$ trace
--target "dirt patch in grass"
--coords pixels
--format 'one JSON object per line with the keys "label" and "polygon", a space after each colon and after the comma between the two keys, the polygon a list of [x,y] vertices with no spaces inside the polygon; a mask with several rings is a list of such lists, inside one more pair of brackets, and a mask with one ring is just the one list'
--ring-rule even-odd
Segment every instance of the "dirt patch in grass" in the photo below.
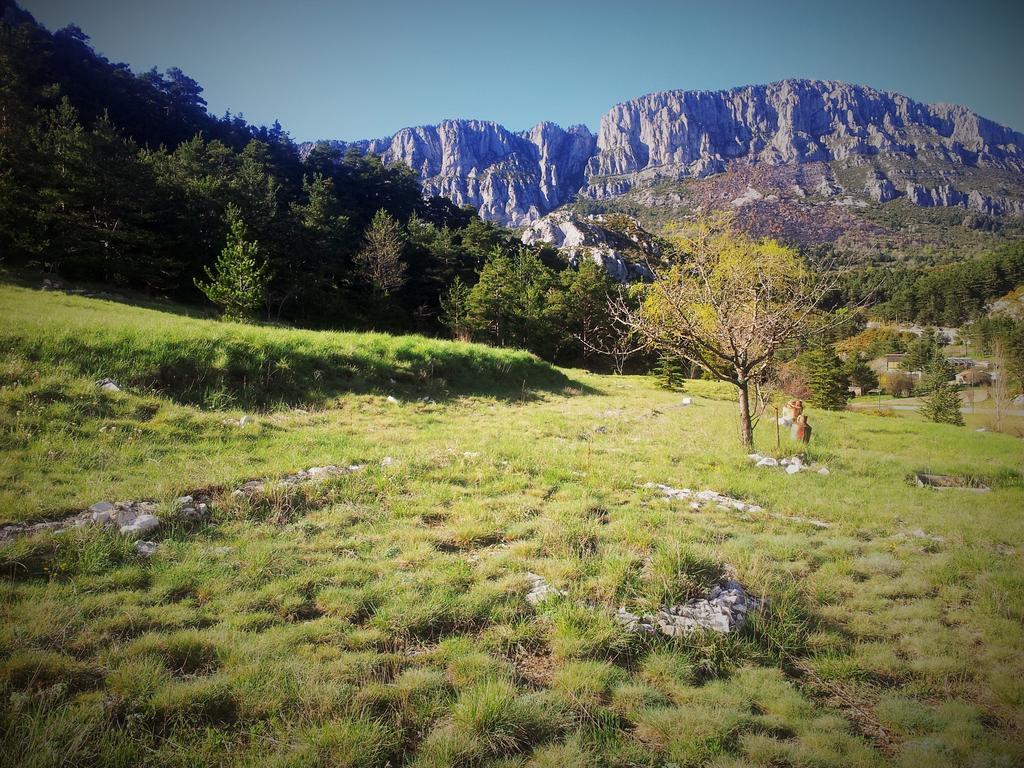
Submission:
{"label": "dirt patch in grass", "polygon": [[986,492],[992,489],[975,477],[960,475],[943,475],[924,473],[915,473],[914,482],[921,487],[929,487],[943,490],[952,489],[959,489],[980,492]]}

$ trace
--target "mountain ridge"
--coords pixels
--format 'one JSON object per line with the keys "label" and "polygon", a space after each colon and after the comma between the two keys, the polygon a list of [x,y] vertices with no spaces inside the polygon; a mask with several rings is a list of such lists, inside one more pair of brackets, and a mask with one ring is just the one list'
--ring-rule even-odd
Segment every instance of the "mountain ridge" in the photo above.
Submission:
{"label": "mountain ridge", "polygon": [[[448,119],[437,124],[404,128],[389,137],[353,142],[328,142],[334,148],[379,154],[386,163],[402,162],[416,170],[426,194],[438,194],[477,208],[483,217],[512,227],[528,224],[567,204],[578,200],[607,201],[659,184],[708,179],[740,167],[790,168],[805,165],[815,184],[792,183],[797,197],[843,201],[842,205],[881,204],[900,198],[920,208],[958,208],[974,214],[998,217],[1024,214],[1024,134],[955,104],[925,104],[898,93],[839,81],[792,78],[762,85],[747,85],[729,89],[656,91],[613,105],[603,116],[596,134],[583,124],[564,129],[546,120],[525,131],[511,131],[495,121]],[[299,150],[307,154],[315,143],[306,142]]]}

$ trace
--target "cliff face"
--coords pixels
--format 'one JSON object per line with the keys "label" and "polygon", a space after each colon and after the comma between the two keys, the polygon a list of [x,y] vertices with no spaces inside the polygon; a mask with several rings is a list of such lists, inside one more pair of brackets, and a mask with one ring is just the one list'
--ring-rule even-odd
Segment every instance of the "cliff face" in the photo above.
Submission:
{"label": "cliff face", "polygon": [[[957,206],[996,216],[1024,211],[1024,136],[958,106],[921,104],[901,95],[833,81],[788,80],[722,91],[671,91],[651,94],[613,107],[603,118],[596,138],[584,125],[564,130],[551,123],[541,123],[528,132],[514,133],[493,122],[451,120],[432,126],[404,129],[391,137],[351,145],[381,155],[385,162],[404,162],[419,173],[425,192],[477,207],[485,218],[513,226],[531,222],[574,198],[608,199],[657,182],[706,178],[737,166],[784,167],[805,164],[838,163],[844,167],[866,166],[867,176],[852,190],[831,179],[823,189],[803,189],[808,195],[850,193],[881,203],[903,197],[919,206]],[[971,187],[981,171],[999,175],[999,192]],[[1004,194],[1009,178],[1011,195]]]}
{"label": "cliff face", "polygon": [[484,218],[514,226],[534,220],[572,199],[585,181],[584,170],[595,150],[595,136],[584,126],[574,126],[566,130],[550,122],[540,123],[528,132],[514,133],[493,122],[469,120],[446,120],[437,125],[406,128],[387,138],[353,143],[329,142],[343,152],[351,147],[380,156],[385,163],[404,163],[418,172],[425,195],[444,195],[458,204],[475,206]]}
{"label": "cliff face", "polygon": [[[781,165],[888,155],[971,166],[984,165],[1020,173],[1024,170],[1024,136],[957,106],[920,104],[900,95],[832,81],[788,80],[772,84],[721,91],[675,91],[656,93],[613,107],[602,119],[598,137],[598,151],[587,167],[588,184],[583,193],[594,199],[621,194],[642,181],[670,178],[703,177],[724,171],[733,162]],[[881,177],[878,186],[883,197],[895,194]]]}

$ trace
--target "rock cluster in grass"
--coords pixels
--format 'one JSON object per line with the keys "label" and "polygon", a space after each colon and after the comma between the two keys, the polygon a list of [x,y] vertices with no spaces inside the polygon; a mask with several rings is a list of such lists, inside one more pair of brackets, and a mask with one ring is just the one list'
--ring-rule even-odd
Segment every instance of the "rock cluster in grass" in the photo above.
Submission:
{"label": "rock cluster in grass", "polygon": [[745,502],[710,490],[696,491],[687,488],[677,489],[667,485],[655,483],[647,483],[644,487],[660,490],[668,500],[690,500],[690,508],[695,511],[700,510],[705,503],[712,503],[721,508],[734,510],[745,513],[765,513],[774,518],[799,523],[805,523],[820,529],[826,529],[831,527],[830,523],[817,519],[786,515],[773,512],[768,512],[761,506]]}
{"label": "rock cluster in grass", "polygon": [[96,382],[96,386],[102,391],[113,393],[117,393],[122,391],[120,386],[112,379],[108,378],[104,378]]}
{"label": "rock cluster in grass", "polygon": [[668,499],[683,500],[690,500],[690,507],[696,510],[706,503],[712,503],[718,506],[742,512],[756,513],[764,511],[761,506],[745,502],[719,493],[711,490],[695,491],[688,488],[677,489],[667,485],[655,483],[648,483],[643,487],[660,490]]}
{"label": "rock cluster in grass", "polygon": [[532,605],[538,605],[551,597],[563,595],[563,591],[556,588],[551,585],[542,577],[531,572],[527,572],[526,577],[530,583],[531,587],[526,596],[526,600]]}
{"label": "rock cluster in grass", "polygon": [[363,469],[363,465],[354,464],[346,466],[337,466],[333,465],[312,467],[284,477],[279,479],[259,479],[248,481],[233,492],[234,496],[247,496],[258,495],[273,487],[279,487],[290,488],[312,482],[316,482],[357,472]]}
{"label": "rock cluster in grass", "polygon": [[628,630],[651,634],[659,633],[672,637],[700,630],[709,630],[725,634],[740,629],[744,624],[749,613],[760,607],[761,601],[747,592],[739,582],[731,580],[719,585],[715,585],[705,597],[691,599],[682,604],[659,610],[653,614],[634,614],[620,607],[615,618]]}
{"label": "rock cluster in grass", "polygon": [[156,553],[157,547],[157,542],[146,540],[137,540],[134,545],[137,553],[145,557],[149,557]]}
{"label": "rock cluster in grass", "polygon": [[76,525],[98,524],[108,526],[116,526],[121,535],[137,538],[158,528],[162,522],[157,514],[158,509],[156,503],[144,501],[112,502],[102,501],[94,504],[84,513],[76,518]]}
{"label": "rock cluster in grass", "polygon": [[188,522],[198,522],[206,519],[209,515],[209,506],[207,502],[196,499],[191,495],[188,495],[177,498],[174,502],[174,510],[178,517]]}
{"label": "rock cluster in grass", "polygon": [[122,535],[137,538],[156,529],[161,524],[156,503],[145,501],[131,501],[117,502],[101,501],[92,505],[85,511],[63,519],[29,524],[15,524],[6,526],[0,529],[0,541],[43,532],[60,533],[70,529],[98,525],[114,528]]}
{"label": "rock cluster in grass", "polygon": [[831,474],[827,467],[821,465],[816,471],[810,465],[804,463],[803,459],[798,456],[786,457],[781,459],[777,459],[756,453],[748,454],[748,457],[751,461],[755,462],[755,466],[760,467],[783,468],[787,474],[792,475],[802,471],[815,471],[823,476]]}

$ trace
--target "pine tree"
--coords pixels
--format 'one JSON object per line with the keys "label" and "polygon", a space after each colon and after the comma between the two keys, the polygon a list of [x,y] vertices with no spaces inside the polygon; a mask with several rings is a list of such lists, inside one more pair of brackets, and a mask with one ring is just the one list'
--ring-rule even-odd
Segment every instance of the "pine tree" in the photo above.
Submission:
{"label": "pine tree", "polygon": [[927,331],[907,346],[907,351],[902,363],[902,368],[907,371],[923,371],[933,364],[937,359],[944,359],[935,332]]}
{"label": "pine tree", "polygon": [[385,297],[405,285],[407,265],[402,259],[404,240],[400,226],[388,212],[380,208],[374,216],[365,234],[365,245],[355,258],[356,265],[363,277],[377,293]]}
{"label": "pine tree", "polygon": [[965,422],[960,409],[962,405],[959,394],[954,386],[950,384],[943,368],[937,366],[926,374],[924,386],[928,389],[928,393],[922,400],[921,414],[932,422],[953,424],[962,426]]}
{"label": "pine tree", "polygon": [[220,308],[224,319],[245,321],[255,319],[265,299],[269,277],[265,262],[260,260],[258,242],[246,240],[246,228],[238,208],[230,204],[225,212],[229,227],[226,244],[219,256],[213,269],[204,268],[210,282],[203,283],[196,279],[196,285],[212,303]]}
{"label": "pine tree", "polygon": [[681,393],[685,389],[686,367],[680,357],[662,353],[658,357],[653,367],[653,372],[656,382],[661,388]]}
{"label": "pine tree", "polygon": [[801,365],[807,373],[807,382],[811,392],[809,403],[828,410],[839,410],[844,408],[850,397],[848,390],[849,380],[844,370],[842,362],[830,346],[805,353],[801,359]]}
{"label": "pine tree", "polygon": [[871,369],[866,360],[858,354],[854,353],[850,357],[846,362],[845,371],[851,385],[862,389],[863,394],[879,386],[879,379],[875,371]]}
{"label": "pine tree", "polygon": [[442,315],[442,321],[451,331],[454,337],[461,341],[468,341],[471,336],[469,316],[469,307],[470,289],[460,277],[456,276],[451,285],[448,293],[441,298],[440,303]]}

